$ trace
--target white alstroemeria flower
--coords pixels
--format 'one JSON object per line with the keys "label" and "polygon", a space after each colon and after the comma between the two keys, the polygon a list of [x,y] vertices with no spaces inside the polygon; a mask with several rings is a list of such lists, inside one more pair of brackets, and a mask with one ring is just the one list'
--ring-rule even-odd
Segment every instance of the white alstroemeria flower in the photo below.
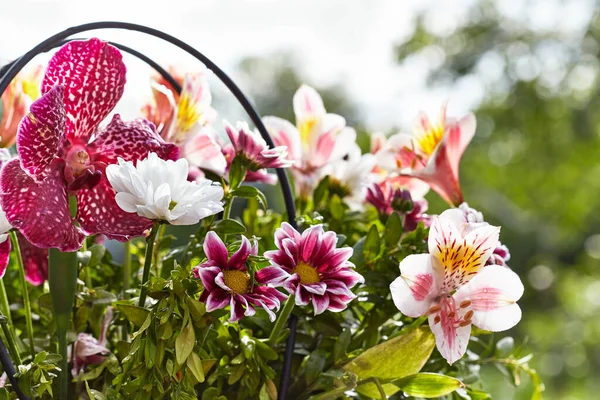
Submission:
{"label": "white alstroemeria flower", "polygon": [[345,158],[333,162],[321,168],[319,172],[319,180],[329,175],[329,184],[332,191],[340,196],[352,210],[362,210],[367,191],[368,186],[377,180],[377,175],[372,172],[376,162],[375,158],[373,154],[366,154],[362,155],[359,146],[354,143]]}
{"label": "white alstroemeria flower", "polygon": [[524,288],[519,276],[508,268],[498,265],[485,265],[498,245],[499,228],[488,224],[471,225],[462,210],[454,208],[443,212],[439,217],[434,217],[428,240],[429,254],[416,254],[407,256],[400,264],[401,276],[390,285],[391,294],[396,307],[405,315],[412,317],[428,316],[430,328],[436,337],[436,345],[442,356],[451,364],[460,359],[466,352],[472,325],[490,331],[504,331],[516,325],[521,320],[521,310],[516,303],[522,296]]}
{"label": "white alstroemeria flower", "polygon": [[154,153],[150,153],[146,159],[138,161],[135,167],[133,163],[119,158],[117,164],[109,165],[106,169],[107,178],[114,189],[117,193],[115,199],[120,208],[127,212],[134,213],[149,219],[165,221],[174,225],[194,225],[204,218],[222,211],[223,188],[209,180],[191,182],[187,180],[189,167],[186,158],[175,161],[161,159]]}

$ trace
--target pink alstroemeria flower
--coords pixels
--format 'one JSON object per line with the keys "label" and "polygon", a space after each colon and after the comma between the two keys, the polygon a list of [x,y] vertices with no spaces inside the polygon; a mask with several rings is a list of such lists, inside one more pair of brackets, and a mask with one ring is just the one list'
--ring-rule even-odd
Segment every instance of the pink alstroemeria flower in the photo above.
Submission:
{"label": "pink alstroemeria flower", "polygon": [[416,318],[428,314],[430,327],[436,338],[436,345],[442,356],[451,364],[460,359],[466,352],[472,325],[491,331],[504,331],[516,325],[521,320],[521,310],[516,303],[523,294],[524,288],[518,276],[508,268],[496,265],[484,266],[498,244],[499,228],[488,224],[473,226],[466,222],[463,211],[457,209],[449,209],[433,220],[428,239],[429,254],[408,255],[400,264],[401,276],[390,285],[393,300],[397,308],[405,315]]}
{"label": "pink alstroemeria flower", "polygon": [[[17,141],[19,158],[11,160],[3,167],[0,179],[0,201],[12,226],[20,230],[24,237],[35,246],[45,248],[55,247],[63,251],[72,251],[80,248],[86,234],[102,233],[111,238],[123,240],[140,235],[151,225],[151,221],[122,211],[114,201],[115,194],[104,176],[104,170],[108,164],[116,163],[118,156],[130,162],[145,158],[152,151],[167,159],[177,159],[178,149],[174,145],[165,143],[157,134],[153,124],[143,119],[125,122],[116,114],[106,127],[99,129],[99,124],[112,110],[122,95],[125,83],[125,68],[121,54],[117,49],[98,39],[91,39],[86,41],[72,41],[62,47],[52,58],[47,67],[41,89],[43,96],[31,105],[30,112],[20,123]],[[69,210],[69,194],[76,195],[78,207],[76,218],[80,226],[74,225]]]}
{"label": "pink alstroemeria flower", "polygon": [[209,312],[230,306],[230,322],[239,321],[244,316],[251,316],[255,314],[255,307],[262,307],[268,314],[271,321],[275,320],[275,314],[272,309],[278,310],[282,301],[286,299],[286,295],[269,285],[281,280],[280,275],[259,274],[260,271],[255,274],[255,282],[253,282],[246,265],[246,261],[250,255],[257,255],[258,246],[256,242],[253,246],[246,237],[242,236],[242,242],[238,250],[230,256],[226,246],[216,233],[211,231],[207,235],[204,242],[204,251],[208,260],[194,268],[193,273],[195,277],[201,279],[204,289],[200,297],[200,301],[205,302],[207,311]]}
{"label": "pink alstroemeria flower", "polygon": [[[381,215],[388,216],[393,212],[401,212],[403,219],[403,226],[406,231],[410,231],[414,230],[419,222],[423,222],[425,226],[429,226],[431,222],[431,217],[426,214],[428,207],[428,203],[426,199],[413,199],[409,190],[400,188],[388,181],[385,181],[381,183],[372,185],[367,189],[366,202],[372,204]],[[405,204],[412,204],[412,207],[407,212]]]}
{"label": "pink alstroemeria flower", "polygon": [[20,72],[10,84],[4,93],[1,98],[2,108],[3,112],[0,112],[0,147],[7,148],[15,144],[18,127],[21,120],[28,110],[32,102],[40,97],[39,88],[39,84],[43,71],[42,66],[36,66],[33,70]]}
{"label": "pink alstroemeria flower", "polygon": [[155,123],[162,138],[166,141],[176,144],[180,150],[180,157],[185,158],[190,162],[190,180],[195,180],[204,177],[203,169],[220,176],[224,174],[227,164],[220,145],[217,140],[216,133],[212,127],[217,115],[216,111],[211,107],[212,97],[208,82],[209,70],[204,67],[198,72],[186,74],[182,76],[173,68],[168,69],[176,78],[182,87],[180,96],[162,77],[153,78],[152,87],[154,95],[154,103],[143,106],[142,113]]}
{"label": "pink alstroemeria flower", "polygon": [[421,179],[428,184],[446,201],[452,205],[457,206],[463,202],[463,196],[459,182],[459,165],[462,155],[475,134],[476,126],[476,121],[473,114],[469,114],[459,120],[446,117],[446,105],[443,105],[437,122],[432,123],[425,114],[421,113],[413,129],[413,137],[403,134],[394,135],[390,140],[393,149],[399,152],[412,151],[418,158],[413,165],[399,165],[398,169],[401,174]]}
{"label": "pink alstroemeria flower", "polygon": [[303,306],[312,301],[315,315],[322,313],[326,310],[337,312],[343,311],[356,296],[350,289],[359,283],[363,283],[364,279],[360,274],[353,270],[354,266],[349,260],[353,252],[351,247],[336,248],[337,237],[335,232],[331,231],[325,232],[322,225],[316,225],[307,229],[301,234],[288,223],[284,223],[275,231],[275,243],[278,249],[265,252],[265,256],[271,261],[272,267],[268,267],[258,271],[257,276],[274,276],[273,281],[280,281],[282,286],[291,294],[295,295],[295,305]]}
{"label": "pink alstroemeria flower", "polygon": [[355,143],[356,133],[352,128],[345,128],[346,123],[344,118],[336,114],[327,113],[320,95],[313,88],[303,84],[295,94],[293,100],[293,106],[296,118],[296,126],[287,121],[277,117],[267,116],[262,119],[277,146],[286,146],[290,154],[289,158],[294,161],[293,172],[297,195],[303,198],[308,197],[318,181],[317,170],[330,162],[341,159],[348,154],[350,147]]}

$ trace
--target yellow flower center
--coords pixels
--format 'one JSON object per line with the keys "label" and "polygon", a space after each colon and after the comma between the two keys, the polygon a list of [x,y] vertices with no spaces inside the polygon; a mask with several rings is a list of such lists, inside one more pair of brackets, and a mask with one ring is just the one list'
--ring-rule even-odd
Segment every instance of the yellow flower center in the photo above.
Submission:
{"label": "yellow flower center", "polygon": [[298,274],[300,278],[302,284],[312,284],[320,282],[320,277],[318,271],[313,267],[301,261],[296,267],[293,272]]}
{"label": "yellow flower center", "polygon": [[317,123],[318,122],[316,118],[309,118],[298,124],[298,128],[302,145],[307,149],[308,149],[313,140],[314,132],[314,128]]}
{"label": "yellow flower center", "polygon": [[243,271],[235,270],[227,270],[223,271],[225,284],[231,289],[231,291],[237,294],[245,294],[248,292],[250,285],[250,277],[248,273]]}
{"label": "yellow flower center", "polygon": [[421,129],[416,129],[414,133],[417,144],[422,153],[431,156],[434,151],[442,140],[444,136],[445,130],[445,125],[443,121],[440,121],[437,125],[432,125],[428,123]]}
{"label": "yellow flower center", "polygon": [[177,133],[186,133],[190,131],[193,126],[197,123],[201,115],[197,111],[196,107],[197,105],[189,95],[183,95],[179,101],[177,114],[176,127]]}
{"label": "yellow flower center", "polygon": [[483,266],[482,257],[485,249],[461,244],[454,244],[449,246],[439,247],[439,258],[444,270],[444,289],[450,291],[456,289],[469,281],[472,277],[476,275]]}

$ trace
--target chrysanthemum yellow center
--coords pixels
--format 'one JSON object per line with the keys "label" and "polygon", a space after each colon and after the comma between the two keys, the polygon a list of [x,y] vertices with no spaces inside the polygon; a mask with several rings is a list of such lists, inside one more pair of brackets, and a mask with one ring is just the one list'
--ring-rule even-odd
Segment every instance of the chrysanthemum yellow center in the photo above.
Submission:
{"label": "chrysanthemum yellow center", "polygon": [[196,109],[196,104],[190,95],[185,95],[180,98],[178,107],[177,116],[177,120],[176,124],[177,132],[182,133],[186,133],[199,121],[200,115]]}
{"label": "chrysanthemum yellow center", "polygon": [[317,123],[317,118],[309,118],[298,124],[298,128],[300,135],[301,142],[303,146],[308,147],[312,140],[314,128]]}
{"label": "chrysanthemum yellow center", "polygon": [[243,271],[235,270],[227,270],[223,271],[225,284],[230,288],[232,292],[239,294],[245,294],[248,292],[250,285],[250,277],[248,273]]}
{"label": "chrysanthemum yellow center", "polygon": [[421,152],[427,155],[431,155],[442,140],[444,136],[445,130],[445,124],[442,122],[434,125],[429,125],[427,129],[421,130],[415,133],[415,139]]}
{"label": "chrysanthemum yellow center", "polygon": [[319,274],[315,268],[301,261],[296,267],[293,272],[298,274],[300,278],[302,284],[312,284],[320,282],[320,278]]}

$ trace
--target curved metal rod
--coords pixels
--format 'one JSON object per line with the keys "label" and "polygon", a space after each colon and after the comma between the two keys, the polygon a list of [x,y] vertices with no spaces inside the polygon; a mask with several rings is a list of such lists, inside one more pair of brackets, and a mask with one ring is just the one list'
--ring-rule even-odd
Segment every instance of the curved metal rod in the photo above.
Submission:
{"label": "curved metal rod", "polygon": [[[181,91],[181,86],[170,73],[149,57],[129,47],[116,42],[109,41],[108,43],[118,48],[123,51],[136,57],[147,64],[159,73],[173,88],[179,95]],[[74,38],[60,41],[54,45],[47,48],[44,52],[50,51],[54,48],[59,47],[73,40],[87,40],[82,38]],[[0,79],[5,73],[17,60],[13,60],[0,68]]]}
{"label": "curved metal rod", "polygon": [[[145,33],[162,39],[182,49],[203,63],[225,84],[245,110],[265,141],[271,147],[275,147],[273,142],[258,114],[244,94],[222,69],[201,53],[186,43],[172,36],[158,30],[135,24],[112,21],[85,24],[69,28],[52,36],[36,46],[13,64],[0,81],[0,95],[4,92],[10,82],[23,67],[34,57],[46,48],[71,36],[85,31],[110,28],[130,30]],[[294,346],[297,317],[291,314],[289,326],[291,332],[287,341],[278,399],[286,399],[291,377],[291,364]],[[276,170],[282,191],[289,223],[296,228],[294,199],[285,170],[278,167]]]}

